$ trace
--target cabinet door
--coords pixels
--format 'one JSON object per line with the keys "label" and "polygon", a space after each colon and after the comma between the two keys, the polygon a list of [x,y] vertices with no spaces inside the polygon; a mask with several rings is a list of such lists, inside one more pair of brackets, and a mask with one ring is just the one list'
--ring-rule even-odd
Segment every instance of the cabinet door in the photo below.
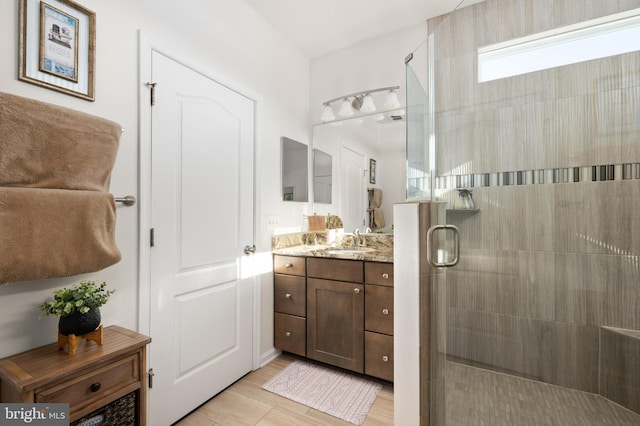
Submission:
{"label": "cabinet door", "polygon": [[365,329],[368,330],[386,334],[393,335],[394,298],[393,292],[393,288],[373,285],[366,285],[365,306]]}
{"label": "cabinet door", "polygon": [[364,341],[364,285],[346,282],[308,278],[307,283],[307,357],[343,368],[362,373],[363,369]]}
{"label": "cabinet door", "polygon": [[305,278],[303,277],[274,274],[274,311],[302,317],[306,317],[306,297]]}
{"label": "cabinet door", "polygon": [[367,331],[365,334],[365,374],[372,376],[381,378],[389,381],[393,381],[394,364],[393,343],[393,336],[386,335]]}
{"label": "cabinet door", "polygon": [[274,317],[274,346],[279,349],[302,356],[305,356],[305,344],[306,332],[305,327],[306,323],[304,318],[284,314],[275,312]]}

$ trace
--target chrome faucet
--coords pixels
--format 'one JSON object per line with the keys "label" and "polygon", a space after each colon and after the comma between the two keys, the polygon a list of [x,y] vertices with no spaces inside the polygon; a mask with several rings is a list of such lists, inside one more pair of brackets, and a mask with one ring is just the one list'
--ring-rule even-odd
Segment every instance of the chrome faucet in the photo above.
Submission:
{"label": "chrome faucet", "polygon": [[359,229],[356,228],[353,233],[352,247],[354,245],[357,247],[363,247],[365,244],[365,240],[364,236],[361,236]]}

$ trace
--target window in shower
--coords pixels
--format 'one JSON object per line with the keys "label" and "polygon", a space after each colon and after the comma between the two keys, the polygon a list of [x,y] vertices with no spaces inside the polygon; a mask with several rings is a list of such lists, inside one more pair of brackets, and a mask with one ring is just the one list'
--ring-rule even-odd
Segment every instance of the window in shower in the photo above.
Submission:
{"label": "window in shower", "polygon": [[507,41],[478,48],[478,82],[484,82],[556,67],[640,50],[640,8],[587,21]]}

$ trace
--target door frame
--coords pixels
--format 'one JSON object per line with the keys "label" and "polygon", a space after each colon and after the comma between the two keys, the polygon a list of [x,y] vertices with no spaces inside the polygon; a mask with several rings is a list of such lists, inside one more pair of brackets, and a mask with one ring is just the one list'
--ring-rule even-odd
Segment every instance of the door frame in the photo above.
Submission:
{"label": "door frame", "polygon": [[[362,163],[361,188],[359,189],[361,208],[361,215],[359,219],[364,221],[363,225],[358,224],[356,228],[364,230],[367,226],[366,222],[367,218],[365,212],[368,207],[367,200],[367,179],[366,181],[367,166],[366,162],[368,158],[366,154],[361,153],[361,148],[347,144],[342,141],[340,145],[340,164],[339,168],[340,172],[339,189],[340,199],[338,200],[339,210],[343,218],[346,207],[342,201],[342,194],[345,189],[345,183],[342,178],[343,176],[343,170],[345,158],[343,154],[345,149],[350,151],[353,153],[362,157]],[[351,232],[354,230],[345,229],[345,232]]]}
{"label": "door frame", "polygon": [[[241,95],[253,101],[254,109],[253,167],[254,176],[253,183],[253,245],[258,241],[259,198],[257,192],[257,150],[259,146],[259,111],[263,99],[251,90],[239,84],[173,52],[149,38],[142,30],[138,30],[138,62],[139,151],[139,184],[138,193],[139,235],[138,239],[139,251],[138,332],[150,335],[151,289],[151,250],[150,243],[152,182],[151,169],[151,122],[150,87],[146,84],[150,81],[152,52],[157,52]],[[260,367],[260,344],[261,340],[260,325],[261,310],[260,308],[261,292],[258,275],[254,273],[252,280],[253,291],[252,312],[252,371]],[[146,351],[148,359],[150,351]]]}

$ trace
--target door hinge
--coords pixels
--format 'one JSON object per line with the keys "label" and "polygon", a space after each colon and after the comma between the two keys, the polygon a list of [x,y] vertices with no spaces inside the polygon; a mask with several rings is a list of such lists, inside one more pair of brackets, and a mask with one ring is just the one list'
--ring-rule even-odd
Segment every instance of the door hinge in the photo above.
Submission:
{"label": "door hinge", "polygon": [[148,387],[150,390],[153,386],[153,378],[155,374],[153,368],[150,368],[148,371]]}
{"label": "door hinge", "polygon": [[155,245],[155,230],[156,229],[152,228],[150,230],[150,247],[154,247]]}
{"label": "door hinge", "polygon": [[153,106],[155,105],[155,87],[157,83],[153,83],[149,82],[145,84],[150,87],[150,105]]}

